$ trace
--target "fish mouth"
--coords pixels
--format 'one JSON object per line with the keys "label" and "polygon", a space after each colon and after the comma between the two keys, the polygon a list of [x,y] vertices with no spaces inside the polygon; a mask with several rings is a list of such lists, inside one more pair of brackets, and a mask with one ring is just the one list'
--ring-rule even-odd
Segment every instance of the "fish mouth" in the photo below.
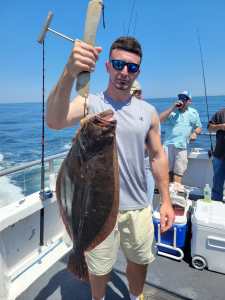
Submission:
{"label": "fish mouth", "polygon": [[114,112],[110,109],[107,110],[102,112],[94,116],[93,122],[99,126],[104,127],[109,127],[113,126],[114,127],[116,123],[116,121],[113,116],[114,114]]}
{"label": "fish mouth", "polygon": [[116,123],[116,121],[113,116],[114,114],[113,110],[109,109],[105,111],[92,115],[88,115],[88,116],[82,119],[81,118],[80,124],[81,122],[81,126],[85,124],[85,123],[89,121],[94,121],[92,122],[96,123],[101,126],[106,126],[112,124],[112,125]]}
{"label": "fish mouth", "polygon": [[110,121],[108,122],[114,121],[113,114],[114,116],[114,112],[110,109],[109,109],[105,111],[104,111],[97,115],[97,116],[105,121]]}

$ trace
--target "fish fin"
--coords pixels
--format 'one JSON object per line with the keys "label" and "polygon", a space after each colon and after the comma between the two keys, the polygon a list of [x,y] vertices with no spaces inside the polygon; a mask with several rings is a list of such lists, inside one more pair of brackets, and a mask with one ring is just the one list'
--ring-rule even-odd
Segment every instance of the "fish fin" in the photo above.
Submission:
{"label": "fish fin", "polygon": [[80,250],[75,250],[70,254],[67,267],[69,271],[73,273],[79,279],[85,281],[89,281],[88,270],[84,254],[84,252]]}

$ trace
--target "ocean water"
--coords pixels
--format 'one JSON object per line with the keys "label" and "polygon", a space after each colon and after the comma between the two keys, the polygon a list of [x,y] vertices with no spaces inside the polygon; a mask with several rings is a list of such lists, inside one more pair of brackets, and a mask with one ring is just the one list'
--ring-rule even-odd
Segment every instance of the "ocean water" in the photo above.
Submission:
{"label": "ocean water", "polygon": [[[39,159],[41,158],[41,138],[42,116],[42,107],[41,103],[11,103],[9,104],[0,104],[0,134],[1,138],[0,149],[0,170],[26,162]],[[40,169],[35,167],[27,172],[21,172],[12,176],[8,176],[0,177],[0,207],[15,200],[22,199],[25,195],[40,189]],[[58,131],[49,129],[46,125],[45,130],[45,156],[51,155],[66,151],[70,148],[72,138],[77,130],[78,126]],[[205,97],[194,97],[192,105],[198,110],[203,126],[203,132],[207,132],[207,115]],[[209,115],[210,117],[218,110],[224,107],[225,100],[225,96],[208,96]],[[172,104],[174,100],[168,98],[164,99],[152,99],[146,100],[155,106],[158,112],[165,110]],[[210,141],[208,135],[203,135],[198,138],[196,142],[190,145],[190,147],[201,147],[206,149],[210,149]],[[164,127],[162,123],[162,133]],[[213,135],[213,143],[215,138]]]}

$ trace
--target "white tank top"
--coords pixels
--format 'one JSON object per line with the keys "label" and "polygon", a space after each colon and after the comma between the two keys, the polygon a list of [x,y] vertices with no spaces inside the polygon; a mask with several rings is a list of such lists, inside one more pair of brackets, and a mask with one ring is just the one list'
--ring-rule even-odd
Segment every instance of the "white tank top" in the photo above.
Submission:
{"label": "white tank top", "polygon": [[120,210],[131,210],[140,209],[149,206],[149,201],[147,197],[147,188],[145,164],[145,150],[144,148],[146,137],[151,125],[152,114],[156,113],[155,108],[144,100],[140,100],[134,97],[130,98],[126,101],[120,101],[114,100],[106,95],[106,93],[102,93],[97,95],[89,95],[88,106],[89,113],[97,113],[111,108],[114,112],[114,117],[117,121],[116,135],[120,177]]}

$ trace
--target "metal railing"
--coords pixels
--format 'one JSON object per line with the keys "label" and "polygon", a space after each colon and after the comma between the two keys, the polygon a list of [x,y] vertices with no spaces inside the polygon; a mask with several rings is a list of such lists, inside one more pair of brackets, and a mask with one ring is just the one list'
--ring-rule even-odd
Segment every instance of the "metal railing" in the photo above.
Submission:
{"label": "metal railing", "polygon": [[[29,168],[40,165],[41,164],[41,160],[36,160],[29,162],[20,164],[19,166],[10,167],[0,171],[0,177],[3,176],[7,175],[20,171],[22,171]],[[48,168],[51,174],[51,170],[52,172],[54,168],[53,165],[54,160],[62,158],[64,158],[67,153],[68,152],[63,152],[58,154],[50,156],[49,156],[44,159],[45,162],[48,162],[49,168]]]}
{"label": "metal railing", "polygon": [[[0,207],[7,205],[15,201],[24,199],[25,197],[41,190],[41,160],[35,160],[33,161],[19,164],[19,165],[0,170]],[[68,152],[63,152],[55,155],[47,156],[44,160],[44,175],[45,181],[44,188],[47,189],[54,190],[55,188],[56,177],[60,166],[62,161]]]}

